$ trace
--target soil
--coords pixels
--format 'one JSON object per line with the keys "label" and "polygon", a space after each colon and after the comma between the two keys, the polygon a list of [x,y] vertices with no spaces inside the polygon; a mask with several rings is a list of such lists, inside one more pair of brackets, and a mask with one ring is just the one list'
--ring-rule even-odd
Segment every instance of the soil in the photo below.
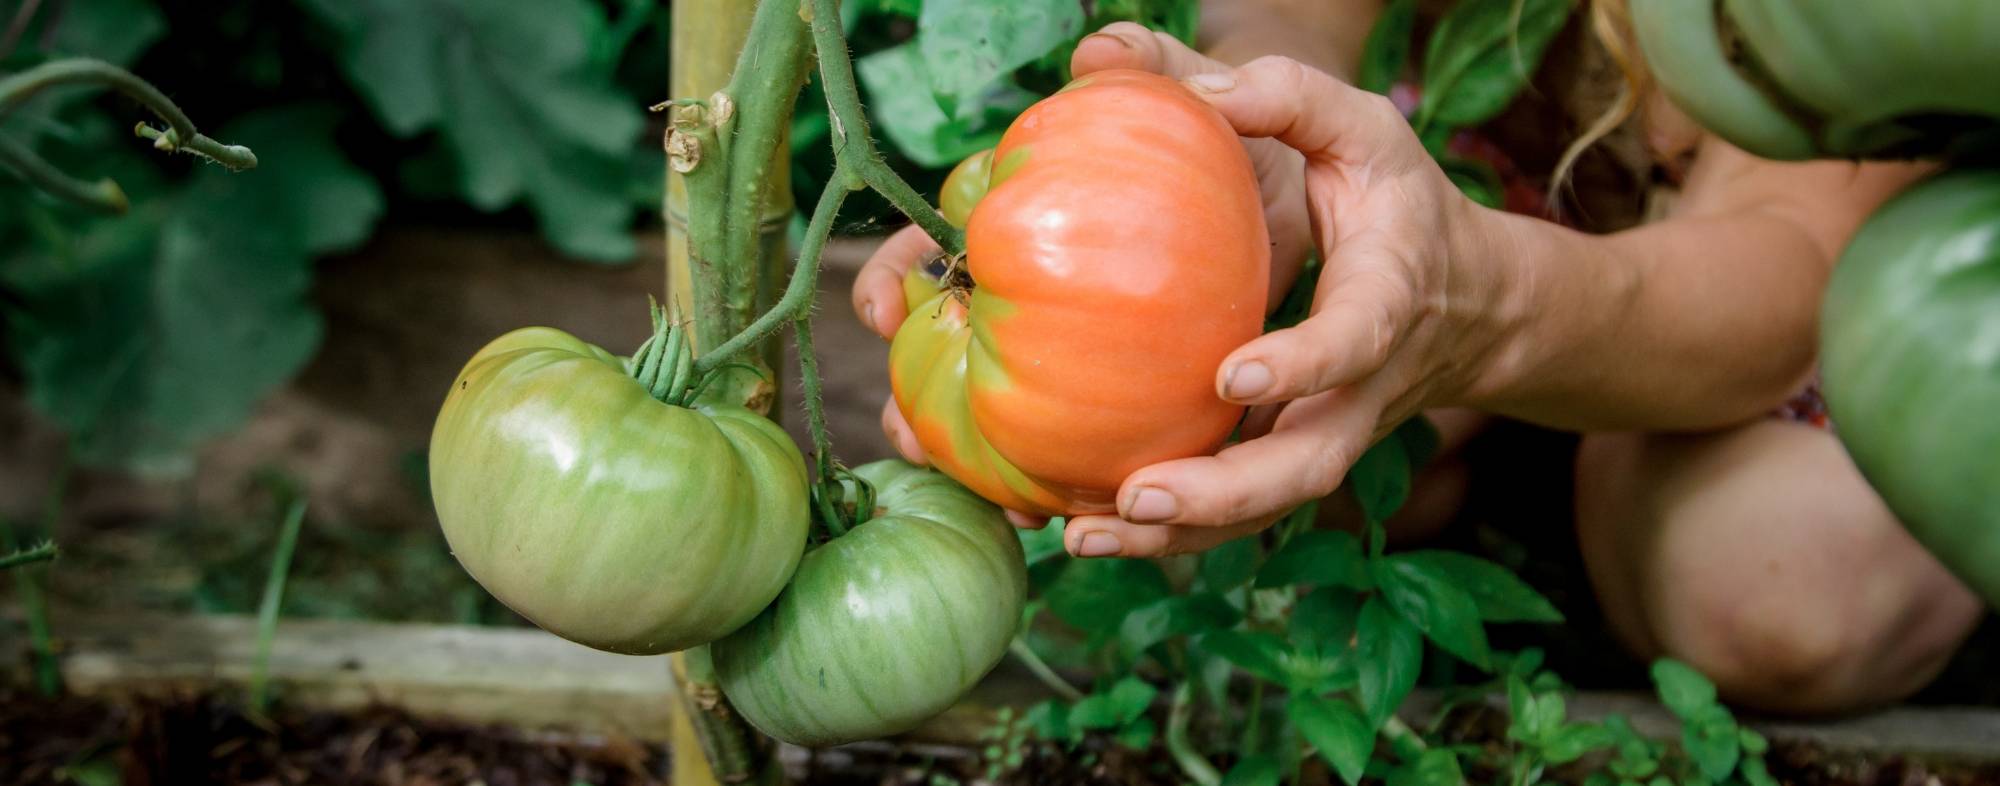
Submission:
{"label": "soil", "polygon": [[[622,739],[583,739],[496,726],[476,726],[419,719],[387,706],[345,713],[277,711],[270,719],[245,714],[234,701],[213,694],[117,703],[74,697],[50,699],[19,693],[0,693],[0,786],[59,784],[146,786],[191,784],[411,786],[482,784],[489,786],[664,785],[671,762],[665,748]],[[862,744],[814,753],[790,749],[782,759],[795,782],[820,786],[940,786],[957,783],[1150,786],[1181,781],[1160,754],[1127,751],[1096,737],[1069,752],[1048,744],[1030,747],[1019,768],[990,779],[978,752],[955,748]],[[1979,766],[1929,763],[1896,756],[1859,756],[1779,739],[1766,759],[1774,776],[1788,786],[1971,786],[2000,783],[2000,762]],[[1491,744],[1500,737],[1492,724],[1473,719],[1463,725],[1469,744]],[[1324,784],[1325,772],[1315,767],[1304,780]]]}

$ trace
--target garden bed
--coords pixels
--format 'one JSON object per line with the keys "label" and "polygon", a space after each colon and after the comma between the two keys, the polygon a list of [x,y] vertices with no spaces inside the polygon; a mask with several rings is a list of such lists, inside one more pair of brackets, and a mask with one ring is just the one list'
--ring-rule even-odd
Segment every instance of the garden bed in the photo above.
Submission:
{"label": "garden bed", "polygon": [[[660,782],[668,764],[666,708],[673,692],[664,660],[598,653],[534,630],[336,621],[286,621],[273,641],[268,672],[282,703],[269,719],[247,715],[236,698],[254,671],[254,624],[240,616],[64,616],[61,667],[73,695],[49,700],[15,689],[0,698],[0,786],[22,783],[366,783],[611,784]],[[1980,784],[2000,782],[2000,713],[1989,709],[1901,708],[1833,722],[1748,721],[1774,740],[1768,762],[1781,783],[1833,786],[1889,784]],[[997,706],[1024,706],[1043,697],[1037,685],[1008,664],[959,706],[904,738],[813,753],[787,746],[780,755],[794,778],[813,783],[942,783],[980,780],[985,772],[979,740]],[[1174,783],[1179,777],[1162,755],[1128,752],[1099,737],[1073,751],[1031,745],[1019,770],[1001,776],[999,783]],[[1575,718],[1621,713],[1648,735],[1671,736],[1676,726],[1661,708],[1637,694],[1585,692],[1569,702]],[[1495,744],[1505,732],[1497,709],[1476,707],[1450,718],[1453,735],[1473,744]],[[10,666],[26,663],[19,627],[8,626],[0,643]],[[1434,701],[1420,693],[1404,714],[1423,718]]]}

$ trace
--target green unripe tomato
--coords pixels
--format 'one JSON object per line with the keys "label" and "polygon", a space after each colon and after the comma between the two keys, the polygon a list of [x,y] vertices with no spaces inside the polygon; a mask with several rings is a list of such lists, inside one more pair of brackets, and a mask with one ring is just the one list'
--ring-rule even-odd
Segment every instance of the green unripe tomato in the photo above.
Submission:
{"label": "green unripe tomato", "polygon": [[712,642],[745,624],[776,597],[802,557],[808,525],[806,472],[800,450],[777,424],[740,406],[674,406],[653,398],[613,355],[556,329],[526,328],[503,335],[476,353],[455,379],[433,429],[429,458],[431,486],[441,525],[456,558],[483,587],[516,612],[553,633],[592,647],[625,654],[656,654]]}
{"label": "green unripe tomato", "polygon": [[799,745],[818,747],[897,734],[948,708],[1001,660],[1019,624],[1026,591],[1025,563],[1018,537],[999,509],[942,474],[887,460],[854,470],[878,489],[876,516],[806,554],[786,591],[754,621],[709,648],[723,690],[742,716],[770,736]]}
{"label": "green unripe tomato", "polygon": [[1907,157],[1939,154],[1992,136],[2000,111],[2000,83],[1991,76],[2000,63],[2000,4],[1987,0],[1896,0],[1892,2],[1822,2],[1814,0],[1630,0],[1632,23],[1649,69],[1666,94],[1699,123],[1741,148],[1767,158],[1795,160],[1831,156]]}
{"label": "green unripe tomato", "polygon": [[1865,476],[1916,538],[1991,604],[2000,607],[2000,171],[1953,173],[1919,184],[1885,205],[1865,224],[1841,256],[1823,305],[1821,356],[1824,392],[1840,438]]}

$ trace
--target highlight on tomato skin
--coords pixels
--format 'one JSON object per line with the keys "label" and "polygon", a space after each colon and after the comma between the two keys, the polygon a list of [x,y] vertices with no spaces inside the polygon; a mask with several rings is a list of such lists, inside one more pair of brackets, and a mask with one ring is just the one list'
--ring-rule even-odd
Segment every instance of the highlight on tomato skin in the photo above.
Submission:
{"label": "highlight on tomato skin", "polygon": [[[916,304],[891,346],[891,376],[896,402],[936,467],[1006,508],[1047,516],[1110,511],[1123,477],[1148,464],[1213,452],[1233,428],[1243,410],[1217,397],[1212,380],[1222,359],[1260,332],[1269,274],[1269,241],[1254,171],[1234,131],[1212,108],[1171,78],[1126,70],[1097,72],[1026,110],[993,149],[961,164],[945,191],[956,212],[982,173],[988,188],[965,211],[969,291],[955,290]],[[924,291],[906,280],[906,294],[915,302]]]}

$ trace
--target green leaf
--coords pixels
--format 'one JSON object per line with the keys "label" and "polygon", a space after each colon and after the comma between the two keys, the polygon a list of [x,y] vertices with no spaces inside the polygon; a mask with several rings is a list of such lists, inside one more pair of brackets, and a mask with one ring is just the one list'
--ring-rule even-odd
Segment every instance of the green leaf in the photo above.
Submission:
{"label": "green leaf", "polygon": [[1450,750],[1435,748],[1422,751],[1415,760],[1392,769],[1386,780],[1386,786],[1458,786],[1466,782],[1457,758]]}
{"label": "green leaf", "polygon": [[1333,768],[1343,781],[1349,784],[1357,784],[1373,751],[1375,734],[1368,726],[1358,710],[1346,702],[1301,694],[1292,696],[1287,705],[1288,716],[1306,739]]}
{"label": "green leaf", "polygon": [[1612,747],[1615,743],[1611,734],[1603,726],[1593,723],[1574,723],[1562,726],[1545,740],[1542,749],[1542,757],[1552,765],[1562,765],[1576,760],[1592,752]]}
{"label": "green leaf", "polygon": [[1121,724],[1129,724],[1143,715],[1150,707],[1157,695],[1157,688],[1135,676],[1128,676],[1114,685],[1109,697]]}
{"label": "green leaf", "polygon": [[1481,124],[1505,109],[1531,77],[1551,39],[1563,28],[1571,9],[1571,0],[1464,0],[1445,16],[1433,30],[1424,64],[1423,96],[1418,112],[1418,126],[1466,127]]}
{"label": "green leaf", "polygon": [[309,299],[314,255],[351,247],[367,237],[383,209],[383,199],[369,176],[347,163],[330,138],[336,111],[325,107],[291,107],[252,114],[219,130],[219,137],[252,146],[268,166],[233,175],[218,167],[200,167],[182,192],[150,203],[126,217],[87,222],[72,243],[58,250],[24,249],[1,267],[5,286],[21,300],[8,311],[9,340],[28,381],[30,401],[71,434],[78,460],[89,465],[120,465],[162,474],[189,470],[189,451],[204,440],[236,426],[268,391],[285,381],[305,363],[319,342],[322,324]]}
{"label": "green leaf", "polygon": [[1243,585],[1251,579],[1258,569],[1259,548],[1257,536],[1247,536],[1226,542],[1202,554],[1200,558],[1200,577],[1205,588],[1217,592],[1229,591]]}
{"label": "green leaf", "polygon": [[[1080,35],[1085,21],[1081,4],[1068,0],[1017,0],[1000,4],[978,0],[927,0],[919,14],[917,43],[927,81],[946,115],[965,118],[959,107],[976,99],[1007,74]],[[916,83],[900,87],[909,91]]]}
{"label": "green leaf", "polygon": [[1760,733],[1748,727],[1742,727],[1739,731],[1739,744],[1745,754],[1751,756],[1761,756],[1767,752],[1769,748],[1768,740]]}
{"label": "green leaf", "polygon": [[1071,736],[1068,722],[1069,706],[1055,700],[1046,700],[1030,707],[1022,717],[1022,721],[1036,737],[1046,740],[1059,740]]}
{"label": "green leaf", "polygon": [[970,154],[994,146],[1012,118],[1033,102],[1034,95],[1007,83],[981,95],[980,115],[968,120],[952,119],[927,92],[912,87],[926,83],[926,67],[915,41],[865,56],[855,63],[856,72],[868,96],[870,118],[894,147],[913,162],[928,168],[951,167]]}
{"label": "green leaf", "polygon": [[1223,777],[1219,786],[1279,786],[1281,773],[1277,760],[1269,756],[1259,755],[1251,755],[1240,758]]}
{"label": "green leaf", "polygon": [[1288,684],[1290,675],[1285,664],[1291,654],[1284,640],[1273,634],[1260,631],[1237,631],[1223,630],[1210,632],[1201,638],[1202,647],[1210,653],[1223,658],[1254,676],[1279,685]]}
{"label": "green leaf", "polygon": [[1406,559],[1402,554],[1369,561],[1372,574],[1388,605],[1446,651],[1482,669],[1489,669],[1490,652],[1481,622],[1478,606],[1471,596],[1452,582],[1451,578],[1425,562]]}
{"label": "green leaf", "polygon": [[1533,743],[1539,737],[1531,726],[1531,719],[1536,716],[1536,708],[1537,698],[1522,679],[1509,674],[1504,680],[1510,723],[1506,733],[1507,738],[1516,742]]}
{"label": "green leaf", "polygon": [[1737,735],[1737,726],[1727,710],[1718,705],[1711,704],[1683,722],[1682,747],[1709,780],[1719,782],[1724,780],[1735,770],[1741,752]]}
{"label": "green leaf", "polygon": [[1357,591],[1366,591],[1372,587],[1358,541],[1347,532],[1311,530],[1295,536],[1269,557],[1257,574],[1255,586],[1259,588],[1279,587],[1304,582],[1322,586],[1341,586]]}
{"label": "green leaf", "polygon": [[1157,694],[1157,689],[1135,676],[1127,676],[1116,683],[1109,689],[1085,697],[1070,708],[1067,719],[1068,726],[1078,729],[1105,729],[1121,727],[1132,723],[1146,713]]}
{"label": "green leaf", "polygon": [[[23,31],[21,41],[31,46],[36,42],[46,40],[48,45],[35,47],[53,56],[89,56],[122,66],[129,65],[167,33],[165,18],[151,0],[92,0],[88,3],[64,8],[52,8],[45,6],[36,23]],[[11,4],[4,16],[11,19],[18,4]],[[44,26],[53,22],[53,30]]]}
{"label": "green leaf", "polygon": [[1339,587],[1328,586],[1320,588],[1301,598],[1293,610],[1288,628],[1288,637],[1293,646],[1301,653],[1316,656],[1332,655],[1347,651],[1355,634],[1362,599],[1355,592]]}
{"label": "green leaf", "polygon": [[1779,781],[1770,775],[1763,758],[1747,757],[1739,763],[1739,771],[1744,781],[1749,786],[1779,786]]}
{"label": "green leaf", "polygon": [[1661,700],[1677,717],[1687,720],[1695,719],[1704,709],[1715,705],[1717,696],[1714,684],[1692,667],[1673,659],[1662,658],[1653,662],[1650,672]]}
{"label": "green leaf", "polygon": [[1386,95],[1405,70],[1413,43],[1414,28],[1417,16],[1417,3],[1413,0],[1393,0],[1381,12],[1365,43],[1356,86],[1368,91]]}
{"label": "green leaf", "polygon": [[1448,155],[1438,161],[1450,180],[1466,196],[1475,202],[1488,208],[1499,209],[1505,205],[1504,185],[1497,170],[1483,161]]}
{"label": "green leaf", "polygon": [[1026,565],[1033,566],[1046,560],[1064,555],[1066,551],[1063,541],[1064,521],[1058,517],[1040,529],[1028,529],[1016,528],[1017,536],[1023,548]]}
{"label": "green leaf", "polygon": [[1050,610],[1060,619],[1085,631],[1115,634],[1127,613],[1171,593],[1171,587],[1163,571],[1151,561],[1133,559],[1091,559],[1070,561],[1046,592]]}
{"label": "green leaf", "polygon": [[1175,636],[1199,635],[1211,631],[1229,628],[1241,620],[1242,613],[1217,593],[1203,592],[1189,595],[1165,597],[1134,610],[1125,617],[1119,632],[1121,650],[1127,659],[1136,659],[1149,647]]}
{"label": "green leaf", "polygon": [[1441,436],[1434,424],[1424,415],[1419,414],[1403,421],[1392,433],[1404,442],[1410,465],[1414,468],[1424,467],[1435,457],[1441,448]]}
{"label": "green leaf", "polygon": [[1416,684],[1421,671],[1423,656],[1421,632],[1394,612],[1378,597],[1370,597],[1362,606],[1358,617],[1357,642],[1358,698],[1371,728],[1379,728],[1405,700]]}
{"label": "green leaf", "polygon": [[1137,751],[1145,751],[1150,747],[1157,732],[1156,723],[1149,717],[1141,717],[1120,728],[1117,734],[1116,739],[1121,746]]}
{"label": "green leaf", "polygon": [[1461,552],[1436,550],[1399,553],[1395,559],[1425,565],[1427,572],[1443,577],[1470,596],[1478,607],[1480,618],[1491,622],[1562,622],[1564,617],[1546,599],[1510,571],[1495,563]]}
{"label": "green leaf", "polygon": [[1384,522],[1399,509],[1407,499],[1411,485],[1411,464],[1406,446],[1402,440],[1393,436],[1379,441],[1362,455],[1348,473],[1347,484],[1370,521]]}
{"label": "green leaf", "polygon": [[606,70],[593,66],[593,37],[608,26],[602,6],[588,0],[481,0],[475,13],[461,0],[300,0],[341,39],[341,65],[389,132],[404,138],[436,130],[456,159],[460,191],[473,206],[492,212],[524,200],[539,219],[545,235],[566,254],[601,261],[625,261],[637,251],[630,230],[635,211],[624,195],[625,172],[634,159],[643,122],[637,99],[616,91]]}

